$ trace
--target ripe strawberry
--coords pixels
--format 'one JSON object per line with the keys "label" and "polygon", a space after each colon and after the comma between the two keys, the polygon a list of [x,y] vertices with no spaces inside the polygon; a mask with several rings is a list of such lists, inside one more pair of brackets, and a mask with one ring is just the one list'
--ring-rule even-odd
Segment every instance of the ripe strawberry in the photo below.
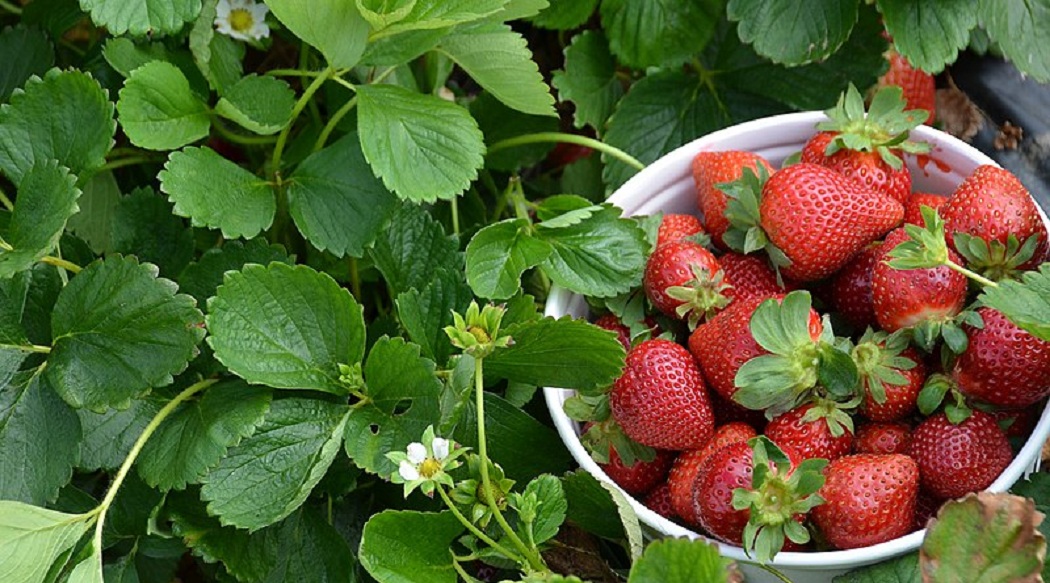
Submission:
{"label": "ripe strawberry", "polygon": [[921,207],[924,205],[937,210],[948,201],[948,197],[938,194],[919,192],[914,192],[909,197],[905,203],[904,223],[924,226],[924,220],[921,214]]}
{"label": "ripe strawberry", "polygon": [[[932,268],[912,269],[897,269],[885,263],[889,253],[902,243],[910,240],[909,234],[901,227],[888,234],[876,262],[873,274],[873,302],[878,323],[885,330],[890,332],[923,324],[935,328],[959,314],[965,304],[968,285],[966,277],[944,265]],[[957,263],[962,261],[958,255],[949,251],[949,258]]]}
{"label": "ripe strawberry", "polygon": [[736,422],[717,427],[713,436],[702,448],[683,452],[676,458],[668,476],[672,508],[677,516],[691,526],[699,526],[699,518],[695,516],[692,498],[692,487],[700,467],[705,460],[718,450],[732,443],[744,442],[756,436],[755,430],[747,424]]}
{"label": "ripe strawberry", "polygon": [[831,279],[828,290],[831,302],[836,310],[853,326],[862,330],[876,323],[872,294],[872,285],[873,271],[882,241],[877,241],[870,244],[863,249]]}
{"label": "ripe strawberry", "polygon": [[629,466],[625,465],[615,449],[609,448],[609,463],[599,465],[612,480],[627,492],[633,495],[640,496],[649,492],[666,478],[676,456],[676,452],[665,450],[657,450],[655,458],[648,462],[636,460],[634,464]]}
{"label": "ripe strawberry", "polygon": [[[876,152],[857,151],[842,148],[831,155],[825,154],[830,144],[839,136],[838,132],[825,131],[818,133],[808,140],[802,149],[801,162],[822,165],[858,182],[865,190],[885,194],[903,204],[911,191],[911,175],[906,165],[897,170],[892,169]],[[900,156],[899,152],[893,154]]]}
{"label": "ripe strawberry", "polygon": [[681,214],[669,213],[663,215],[658,231],[657,238],[657,246],[670,242],[679,240],[688,237],[694,237],[705,233],[703,226],[700,221],[696,216],[689,214]]}
{"label": "ripe strawberry", "polygon": [[651,490],[646,496],[643,503],[648,508],[657,514],[667,519],[672,520],[676,518],[675,512],[671,502],[670,487],[667,482],[663,482]]}
{"label": "ripe strawberry", "polygon": [[719,262],[725,274],[725,280],[731,283],[731,287],[726,290],[724,294],[733,299],[744,297],[757,296],[765,298],[793,290],[794,286],[787,283],[783,286],[778,283],[776,273],[760,255],[746,255],[730,251],[719,257]]}
{"label": "ripe strawberry", "polygon": [[687,321],[692,329],[701,320],[712,315],[730,302],[725,295],[726,284],[721,266],[713,254],[697,243],[687,240],[678,240],[658,246],[648,258],[643,278],[643,287],[646,295],[655,307],[668,316]]}
{"label": "ripe strawberry", "polygon": [[853,441],[853,448],[855,453],[883,454],[906,454],[911,430],[909,426],[900,422],[876,422],[863,424],[859,426]]}
{"label": "ripe strawberry", "polygon": [[1012,452],[1007,438],[991,416],[975,409],[967,419],[957,425],[952,424],[944,413],[938,413],[926,419],[912,431],[908,454],[918,464],[923,487],[939,498],[955,498],[987,488],[1008,466],[1012,457]]}
{"label": "ripe strawberry", "polygon": [[885,422],[903,419],[916,410],[918,397],[927,376],[926,367],[920,354],[913,348],[909,347],[909,338],[903,334],[888,335],[884,332],[874,332],[869,329],[850,352],[857,367],[864,393],[859,412],[871,421]]}
{"label": "ripe strawberry", "polygon": [[765,435],[783,449],[790,449],[796,451],[802,459],[822,458],[828,460],[833,460],[849,453],[852,447],[853,435],[853,425],[848,415],[830,402],[807,403],[773,418],[768,424],[765,430]]}
{"label": "ripe strawberry", "polygon": [[999,311],[983,306],[977,310],[984,324],[983,329],[964,325],[969,341],[967,348],[955,361],[951,375],[962,393],[974,399],[1000,407],[1013,408],[1028,407],[1050,394],[1050,342],[1037,338],[1013,324]]}
{"label": "ripe strawberry", "polygon": [[703,379],[691,354],[683,347],[671,341],[660,339],[650,339],[639,344],[628,352],[624,371],[609,393],[611,412],[627,436],[642,444],[661,449],[686,450],[699,448],[711,437],[714,427],[713,414]]}
{"label": "ripe strawberry", "polygon": [[615,315],[610,313],[601,316],[593,322],[598,327],[615,332],[620,343],[624,346],[625,350],[630,350],[631,346],[631,342],[629,328],[621,322],[621,320]]}
{"label": "ripe strawberry", "polygon": [[[1022,183],[1010,171],[989,165],[979,167],[959,185],[939,211],[945,223],[946,240],[950,247],[966,257],[970,266],[998,279],[1013,268],[1027,269],[1041,263],[1047,252],[1047,233],[1035,203]],[[986,247],[998,247],[974,253],[973,247],[977,242],[967,244],[962,248],[957,246],[958,233],[981,240]],[[1035,248],[1030,256],[1015,257],[1029,237],[1036,237]],[[1011,250],[1009,235],[1014,235],[1016,240]]]}
{"label": "ripe strawberry", "polygon": [[825,483],[818,493],[826,501],[811,511],[813,520],[830,544],[839,549],[858,548],[888,541],[911,532],[914,528],[916,505],[919,488],[919,468],[910,457],[899,454],[854,454],[831,461],[825,469]]}
{"label": "ripe strawberry", "polygon": [[929,111],[929,116],[925,123],[932,126],[936,118],[936,91],[935,80],[931,74],[913,67],[908,60],[892,49],[888,52],[889,70],[880,77],[877,83],[878,87],[891,86],[897,86],[901,88],[904,100],[908,109],[919,109]]}
{"label": "ripe strawberry", "polygon": [[946,500],[935,496],[924,489],[920,488],[916,505],[915,530],[920,530],[926,528],[928,521],[936,515]]}
{"label": "ripe strawberry", "polygon": [[729,227],[729,222],[725,215],[727,200],[724,192],[716,185],[734,181],[739,179],[744,168],[755,170],[761,166],[771,173],[774,169],[764,158],[751,152],[737,151],[724,151],[720,152],[702,152],[696,155],[692,163],[692,171],[697,192],[697,201],[704,218],[707,231],[716,245],[724,249],[728,249],[723,240],[723,235]]}

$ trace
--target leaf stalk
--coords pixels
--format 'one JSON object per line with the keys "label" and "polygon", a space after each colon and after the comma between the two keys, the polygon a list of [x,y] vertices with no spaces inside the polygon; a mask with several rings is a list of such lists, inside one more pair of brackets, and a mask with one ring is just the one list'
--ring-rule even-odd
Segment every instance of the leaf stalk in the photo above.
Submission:
{"label": "leaf stalk", "polygon": [[626,164],[639,171],[645,168],[645,164],[622,150],[596,139],[585,136],[560,132],[540,132],[508,138],[492,144],[488,149],[489,154],[508,148],[524,145],[549,142],[568,143],[588,147],[610,156]]}

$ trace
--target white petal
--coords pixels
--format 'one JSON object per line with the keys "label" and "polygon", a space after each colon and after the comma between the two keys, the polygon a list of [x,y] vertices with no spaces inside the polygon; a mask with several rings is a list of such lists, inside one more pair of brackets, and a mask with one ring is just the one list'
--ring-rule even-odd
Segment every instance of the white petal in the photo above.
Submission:
{"label": "white petal", "polygon": [[219,1],[216,7],[216,20],[221,19],[227,19],[231,11],[231,6],[229,0],[219,0]]}
{"label": "white petal", "polygon": [[407,460],[400,462],[398,470],[399,475],[406,481],[409,482],[420,479],[420,475],[417,468]]}
{"label": "white petal", "polygon": [[432,440],[432,447],[433,453],[436,460],[444,460],[449,454],[449,441],[446,439],[437,437]]}
{"label": "white petal", "polygon": [[270,33],[270,29],[264,22],[260,21],[256,21],[253,26],[248,33],[251,37],[257,40],[263,38],[269,37]]}
{"label": "white petal", "polygon": [[407,450],[408,459],[414,464],[418,465],[426,459],[427,455],[426,448],[420,442],[413,442],[408,445]]}
{"label": "white petal", "polygon": [[230,25],[228,19],[222,19],[216,18],[214,23],[217,31],[223,34],[230,36],[236,36],[235,32]]}
{"label": "white petal", "polygon": [[264,4],[255,4],[244,7],[252,13],[253,18],[260,22],[264,20],[269,11],[268,6]]}

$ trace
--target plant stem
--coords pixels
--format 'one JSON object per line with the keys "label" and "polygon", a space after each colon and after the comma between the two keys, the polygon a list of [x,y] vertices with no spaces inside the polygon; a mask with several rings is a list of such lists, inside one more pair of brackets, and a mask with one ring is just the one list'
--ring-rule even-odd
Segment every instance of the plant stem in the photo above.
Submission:
{"label": "plant stem", "polygon": [[568,143],[585,146],[609,155],[629,165],[637,170],[641,170],[645,168],[644,164],[629,154],[615,147],[590,137],[559,132],[541,132],[509,138],[498,142],[489,147],[488,154],[501,150],[517,146],[537,143],[552,142]]}
{"label": "plant stem", "polygon": [[312,71],[300,69],[274,69],[266,72],[265,75],[274,76],[305,77],[315,77],[325,73],[322,71]]}
{"label": "plant stem", "polygon": [[518,563],[523,563],[524,561],[519,555],[507,549],[482,531],[464,516],[445,491],[441,485],[437,485],[436,489],[439,493],[442,499],[453,514],[473,535],[486,544],[503,554],[508,558]]}
{"label": "plant stem", "polygon": [[48,354],[52,351],[50,346],[32,345],[0,344],[0,349],[10,350],[11,349],[23,352],[34,353]]}
{"label": "plant stem", "polygon": [[5,194],[1,188],[0,190],[0,201],[3,205],[8,211],[14,211],[14,204]]}
{"label": "plant stem", "polygon": [[484,404],[483,358],[477,358],[475,362],[475,389],[478,441],[478,452],[481,459],[480,466],[485,500],[497,522],[514,545],[528,561],[529,565],[536,571],[547,570],[538,553],[528,548],[506,520],[496,503],[492,489],[490,476],[488,470],[489,459],[487,453]]}
{"label": "plant stem", "polygon": [[60,268],[75,274],[79,273],[82,269],[81,267],[69,261],[53,256],[46,256],[40,259],[41,263],[49,264]]}
{"label": "plant stem", "polygon": [[317,91],[323,86],[324,82],[330,78],[334,71],[330,66],[325,71],[318,75],[304,91],[302,95],[293,107],[292,114],[287,124],[282,130],[278,137],[271,161],[272,170],[279,184],[281,183],[280,176],[281,158],[291,130],[299,116]]}
{"label": "plant stem", "polygon": [[103,172],[109,170],[113,170],[118,168],[153,162],[158,162],[164,159],[155,156],[145,155],[138,155],[115,159],[107,162],[99,168],[96,172]]}
{"label": "plant stem", "polygon": [[98,519],[95,525],[94,541],[95,549],[101,553],[103,528],[106,513],[113,502],[122,484],[145,444],[160,425],[182,402],[215,383],[218,379],[207,379],[198,382],[185,389],[164,406],[153,418],[144,429],[134,444],[110,485],[104,498],[96,509],[98,513]]}
{"label": "plant stem", "polygon": [[356,257],[351,256],[349,262],[351,291],[353,295],[359,302],[363,302],[361,282],[359,271],[359,263]]}
{"label": "plant stem", "polygon": [[6,11],[15,15],[22,15],[22,9],[16,5],[12,3],[7,0],[0,0],[0,9]]}
{"label": "plant stem", "polygon": [[322,130],[315,143],[313,150],[317,151],[323,148],[330,135],[336,128],[337,124],[357,105],[357,97],[355,96],[349,100],[338,110],[332,116]]}
{"label": "plant stem", "polygon": [[223,139],[234,144],[251,146],[256,145],[267,145],[275,143],[277,139],[275,136],[245,135],[235,132],[220,121],[220,117],[216,115],[212,117],[212,125]]}
{"label": "plant stem", "polygon": [[980,283],[983,286],[995,288],[999,287],[998,283],[985,277],[948,259],[944,265],[957,272]]}
{"label": "plant stem", "polygon": [[453,556],[453,566],[455,570],[463,581],[466,581],[477,580],[466,572],[458,560]]}
{"label": "plant stem", "polygon": [[458,201],[458,195],[450,200],[451,212],[451,216],[453,232],[457,237],[460,233]]}
{"label": "plant stem", "polygon": [[777,578],[784,583],[793,583],[792,580],[780,571],[773,567],[762,563],[755,563],[756,566],[768,572],[773,575]]}

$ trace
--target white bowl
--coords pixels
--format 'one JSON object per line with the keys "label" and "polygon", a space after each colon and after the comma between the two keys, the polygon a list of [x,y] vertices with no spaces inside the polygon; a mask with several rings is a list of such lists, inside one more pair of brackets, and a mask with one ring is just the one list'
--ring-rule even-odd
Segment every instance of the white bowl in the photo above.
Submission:
{"label": "white bowl", "polygon": [[[693,157],[700,151],[744,150],[761,155],[777,168],[787,156],[798,151],[815,132],[817,123],[826,119],[822,112],[803,112],[769,117],[741,124],[709,134],[678,148],[642,170],[616,191],[608,200],[623,209],[625,216],[653,214],[660,211],[674,213],[698,213],[691,164]],[[912,139],[929,142],[933,148],[928,158],[906,157],[913,179],[913,190],[948,194],[979,165],[997,165],[993,160],[964,142],[933,128],[922,126],[911,132]],[[795,583],[831,581],[832,577],[858,567],[882,561],[916,550],[926,531],[917,531],[900,538],[860,549],[823,552],[781,552],[770,565],[789,576]],[[579,425],[564,414],[563,403],[574,392],[558,388],[545,388],[546,401],[559,434],[578,463],[598,479],[613,483],[590,456],[579,440]],[[1038,469],[1042,445],[1050,432],[1050,407],[1046,407],[1033,432],[1017,456],[987,490],[1005,492],[1019,479]],[[654,536],[699,538],[704,537],[653,512],[636,499],[625,493],[643,523]],[[583,298],[556,286],[547,299],[545,314],[554,317],[564,316],[587,317],[587,307]],[[748,564],[742,548],[720,543],[720,553],[739,561],[750,581],[779,581],[768,573]],[[1044,223],[1050,224],[1041,208]]]}

